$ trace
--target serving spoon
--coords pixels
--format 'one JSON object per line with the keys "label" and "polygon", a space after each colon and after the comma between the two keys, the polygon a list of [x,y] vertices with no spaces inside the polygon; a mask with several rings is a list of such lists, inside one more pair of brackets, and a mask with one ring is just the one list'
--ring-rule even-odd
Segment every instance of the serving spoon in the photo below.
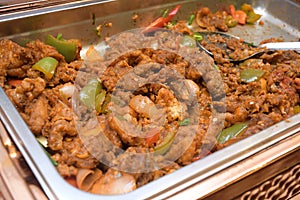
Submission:
{"label": "serving spoon", "polygon": [[[223,50],[227,54],[229,62],[241,62],[259,55],[267,51],[282,50],[291,50],[300,51],[300,42],[275,42],[267,43],[260,45],[254,45],[251,43],[243,41],[242,39],[236,36],[222,32],[198,32],[202,37],[201,41],[199,42],[198,43],[199,47],[205,51],[208,54],[213,57],[214,56],[213,52],[212,52],[202,45],[202,41],[204,41],[207,43],[213,43],[218,47]],[[252,52],[242,57],[234,58],[230,57],[229,54],[230,54],[235,51],[231,48],[229,48],[226,42],[221,42],[217,41],[211,42],[208,38],[218,37],[220,36],[225,39],[236,40],[242,45],[248,45]]]}

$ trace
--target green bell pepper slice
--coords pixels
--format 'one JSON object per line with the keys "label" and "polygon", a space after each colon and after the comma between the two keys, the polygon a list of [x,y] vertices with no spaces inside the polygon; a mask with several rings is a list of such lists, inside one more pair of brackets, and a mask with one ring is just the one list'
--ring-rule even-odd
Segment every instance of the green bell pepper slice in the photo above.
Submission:
{"label": "green bell pepper slice", "polygon": [[184,119],[183,120],[178,122],[179,126],[186,126],[190,124],[190,119],[188,118]]}
{"label": "green bell pepper slice", "polygon": [[247,15],[246,22],[249,24],[253,24],[261,18],[261,15],[256,13],[253,11],[251,13],[250,11]]}
{"label": "green bell pepper slice", "polygon": [[259,69],[247,68],[249,69],[245,69],[240,72],[240,76],[242,81],[248,83],[258,80],[259,78],[263,76],[265,72],[263,70]]}
{"label": "green bell pepper slice", "polygon": [[236,137],[242,134],[248,127],[249,126],[245,123],[238,123],[240,124],[235,124],[230,127],[227,128],[222,131],[218,134],[217,139],[218,143],[221,144],[231,139],[232,138]]}
{"label": "green bell pepper slice", "polygon": [[95,105],[96,97],[100,92],[102,90],[102,86],[100,82],[96,79],[91,79],[89,83],[85,86],[83,87],[79,93],[79,98],[82,103],[90,109],[95,108]]}
{"label": "green bell pepper slice", "polygon": [[56,68],[58,64],[58,62],[55,58],[49,57],[44,57],[32,66],[32,69],[37,70],[45,74],[46,78],[51,79],[53,76],[55,72]]}
{"label": "green bell pepper slice", "polygon": [[56,48],[59,53],[63,55],[66,61],[66,62],[70,62],[74,60],[75,60],[76,56],[77,48],[78,48],[78,44],[76,41],[72,40],[64,40],[60,34],[59,34],[56,39],[54,36],[48,34],[46,37],[45,42],[47,44]]}
{"label": "green bell pepper slice", "polygon": [[177,132],[172,132],[170,133],[165,137],[161,143],[156,146],[155,145],[154,152],[155,154],[159,154],[162,155],[166,153],[169,149],[170,148],[172,143],[173,143],[176,133]]}
{"label": "green bell pepper slice", "polygon": [[110,112],[110,109],[109,111],[108,106],[111,101],[111,96],[108,92],[105,97],[103,104],[102,102],[101,111],[100,112],[104,114],[106,114]]}
{"label": "green bell pepper slice", "polygon": [[247,14],[252,11],[253,11],[253,7],[249,4],[245,3],[241,5],[240,9],[246,13]]}
{"label": "green bell pepper slice", "polygon": [[56,166],[59,164],[51,157],[50,153],[46,150],[47,146],[46,144],[45,146],[45,141],[43,141],[47,139],[46,138],[40,139],[42,138],[37,139],[39,138],[36,138],[38,142],[41,146],[43,150],[54,166]]}
{"label": "green bell pepper slice", "polygon": [[241,7],[241,10],[245,12],[247,15],[246,22],[250,24],[253,24],[261,18],[261,15],[254,12],[254,11],[253,7],[249,4],[244,3]]}
{"label": "green bell pepper slice", "polygon": [[238,22],[238,20],[233,18],[231,15],[227,15],[229,16],[226,16],[225,20],[225,24],[230,28],[237,26]]}
{"label": "green bell pepper slice", "polygon": [[190,15],[188,22],[188,25],[192,25],[193,22],[195,18],[195,14],[191,14],[193,15]]}
{"label": "green bell pepper slice", "polygon": [[103,90],[98,94],[96,95],[95,104],[95,108],[98,113],[101,113],[102,111],[102,106],[104,102],[106,96],[106,92],[107,91]]}

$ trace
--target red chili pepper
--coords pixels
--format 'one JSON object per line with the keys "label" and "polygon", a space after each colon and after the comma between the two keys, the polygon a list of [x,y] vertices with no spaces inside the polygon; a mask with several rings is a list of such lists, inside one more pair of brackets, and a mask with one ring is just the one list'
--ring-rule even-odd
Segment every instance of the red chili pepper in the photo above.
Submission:
{"label": "red chili pepper", "polygon": [[147,134],[149,136],[146,138],[146,142],[149,146],[152,145],[158,141],[160,137],[160,130],[158,128],[154,128],[150,130],[149,130]]}
{"label": "red chili pepper", "polygon": [[180,4],[178,5],[174,8],[174,9],[170,11],[167,17],[160,17],[158,18],[154,21],[147,27],[143,30],[144,33],[147,32],[154,30],[157,28],[161,28],[167,25],[167,23],[171,21],[171,20],[177,13],[181,6]]}
{"label": "red chili pepper", "polygon": [[233,5],[229,5],[229,14],[233,16],[235,12],[235,6]]}
{"label": "red chili pepper", "polygon": [[243,25],[246,23],[247,14],[244,12],[240,10],[239,10],[235,11],[235,12],[233,16],[234,19],[235,17],[236,21],[237,19],[239,23]]}
{"label": "red chili pepper", "polygon": [[244,11],[240,10],[236,10],[234,6],[235,5],[230,5],[229,8],[230,15],[235,19],[238,20],[238,23],[243,25],[244,24],[246,23],[247,14]]}

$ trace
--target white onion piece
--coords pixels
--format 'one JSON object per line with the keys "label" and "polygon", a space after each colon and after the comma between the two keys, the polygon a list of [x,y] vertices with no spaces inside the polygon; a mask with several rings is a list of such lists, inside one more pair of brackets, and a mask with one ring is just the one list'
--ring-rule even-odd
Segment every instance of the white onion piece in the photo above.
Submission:
{"label": "white onion piece", "polygon": [[200,91],[199,87],[194,81],[186,79],[187,80],[184,80],[185,85],[187,89],[188,95],[187,93],[187,97],[194,97],[198,95],[199,95]]}
{"label": "white onion piece", "polygon": [[75,87],[74,85],[68,84],[69,85],[64,85],[63,87],[59,89],[60,95],[61,97],[67,100],[68,98],[72,97],[73,93],[74,93]]}
{"label": "white onion piece", "polygon": [[99,194],[105,194],[109,195],[118,194],[122,194],[130,192],[136,189],[136,183],[135,179],[132,175],[124,173],[119,172],[112,169],[109,169],[104,176],[101,177],[99,181],[96,182],[91,190],[92,193]]}
{"label": "white onion piece", "polygon": [[79,169],[76,178],[76,182],[79,189],[86,191],[90,190],[95,182],[100,179],[100,178],[102,175],[102,171],[98,169],[94,170],[86,169]]}
{"label": "white onion piece", "polygon": [[100,53],[95,49],[93,45],[91,45],[88,49],[86,53],[86,57],[85,59],[89,61],[103,61],[103,59]]}
{"label": "white onion piece", "polygon": [[141,114],[146,117],[150,117],[150,112],[155,106],[155,105],[148,97],[140,95],[137,95],[130,99],[129,106],[138,113]]}
{"label": "white onion piece", "polygon": [[154,103],[148,97],[140,95],[138,95],[131,98],[131,100],[129,102],[129,106],[138,113],[142,115],[144,117],[150,118],[153,121],[160,119],[164,114],[164,112],[162,109],[158,109]]}

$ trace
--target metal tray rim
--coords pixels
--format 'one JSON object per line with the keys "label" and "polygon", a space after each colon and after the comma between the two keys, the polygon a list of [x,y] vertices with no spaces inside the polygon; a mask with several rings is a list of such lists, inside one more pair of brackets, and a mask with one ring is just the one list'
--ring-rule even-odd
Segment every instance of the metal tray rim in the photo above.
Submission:
{"label": "metal tray rim", "polygon": [[34,8],[22,11],[20,11],[16,10],[16,11],[3,14],[0,13],[0,23],[6,21],[12,21],[18,19],[46,14],[49,14],[55,12],[64,11],[73,9],[77,9],[83,7],[92,6],[97,4],[107,3],[117,1],[115,0],[87,0],[83,1],[74,1],[70,3],[67,3],[50,6],[46,6],[41,8]]}
{"label": "metal tray rim", "polygon": [[[270,147],[274,144],[294,134],[299,131],[300,115],[293,116],[287,121],[283,121],[261,132],[223,149],[203,159],[184,167],[172,174],[167,175],[140,188],[130,193],[122,195],[105,196],[92,194],[84,192],[72,187],[63,180],[36,141],[33,135],[13,105],[9,100],[4,91],[0,87],[0,120],[2,120],[23,155],[50,199],[103,199],[111,199],[122,198],[131,199],[158,198],[160,199],[168,194],[173,194],[222,170],[266,148]],[[34,11],[26,13],[25,17],[29,17],[41,14],[46,14],[41,11],[54,12],[102,3],[111,2],[111,0],[104,1],[88,0],[83,2],[77,2],[68,8],[64,6],[57,7],[53,10],[44,10]],[[20,14],[0,16],[0,23],[3,21],[18,19],[25,16]],[[30,145],[30,149],[26,148]]]}

